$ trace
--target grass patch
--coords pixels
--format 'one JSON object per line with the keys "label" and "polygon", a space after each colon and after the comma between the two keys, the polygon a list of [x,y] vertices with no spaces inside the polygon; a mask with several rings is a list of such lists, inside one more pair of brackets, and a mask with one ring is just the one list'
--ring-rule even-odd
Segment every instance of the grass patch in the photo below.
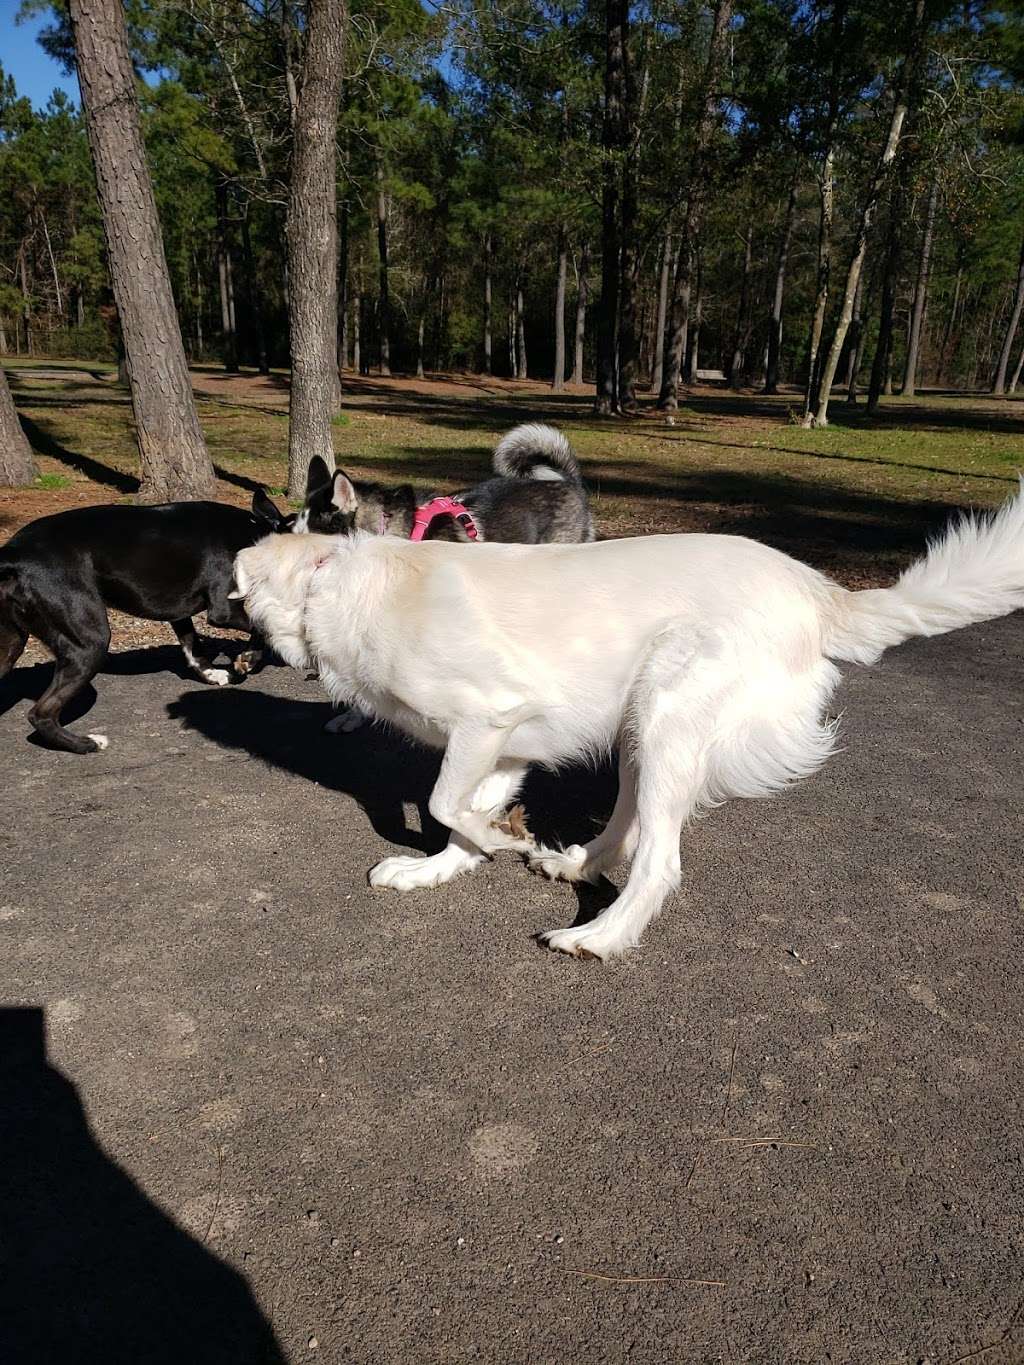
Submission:
{"label": "grass patch", "polygon": [[41,489],[48,490],[52,490],[61,489],[67,487],[71,481],[68,477],[57,473],[43,473],[38,476],[35,481],[35,486]]}

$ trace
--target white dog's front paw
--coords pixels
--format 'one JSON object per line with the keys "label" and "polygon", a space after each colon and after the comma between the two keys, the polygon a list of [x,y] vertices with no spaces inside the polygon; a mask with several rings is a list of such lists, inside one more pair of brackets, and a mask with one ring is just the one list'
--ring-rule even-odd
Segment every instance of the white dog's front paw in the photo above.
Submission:
{"label": "white dog's front paw", "polygon": [[575,844],[561,850],[551,849],[541,845],[529,859],[530,870],[538,872],[552,880],[560,880],[572,882],[592,879],[584,870],[586,851],[582,846]]}
{"label": "white dog's front paw", "polygon": [[452,875],[450,863],[439,855],[434,857],[396,856],[385,859],[373,867],[369,874],[369,882],[372,887],[388,888],[402,892],[435,887],[450,879]]}
{"label": "white dog's front paw", "polygon": [[329,720],[324,727],[324,731],[329,734],[350,733],[362,727],[366,722],[366,718],[361,711],[355,708],[351,708],[340,712]]}
{"label": "white dog's front paw", "polygon": [[552,950],[581,958],[593,958],[603,961],[608,961],[623,954],[632,945],[619,935],[602,928],[596,922],[592,925],[585,925],[579,928],[549,931],[541,935],[542,941]]}

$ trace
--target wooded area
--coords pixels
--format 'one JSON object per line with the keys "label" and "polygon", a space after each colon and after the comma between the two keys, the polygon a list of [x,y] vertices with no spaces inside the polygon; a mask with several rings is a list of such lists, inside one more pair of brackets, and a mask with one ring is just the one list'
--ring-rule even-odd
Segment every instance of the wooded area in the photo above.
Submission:
{"label": "wooded area", "polygon": [[[340,400],[335,370],[421,373],[458,369],[596,385],[597,412],[634,411],[647,392],[668,412],[701,370],[720,371],[734,388],[800,385],[804,424],[825,424],[829,400],[877,404],[885,394],[927,386],[1014,393],[1024,362],[1018,329],[1024,302],[1024,5],[920,0],[897,7],[877,0],[655,0],[641,5],[501,0],[353,0],[91,0],[24,0],[23,10],[53,12],[43,42],[71,71],[79,61],[85,113],[60,94],[36,112],[6,76],[0,82],[0,352],[102,359],[125,354],[150,492],[209,486],[209,461],[183,388],[173,311],[189,360],[293,368],[291,485],[297,490],[310,454],[331,455],[329,421]],[[191,463],[163,481],[147,469],[146,441],[180,450],[184,431]],[[128,44],[120,89],[94,44],[104,23],[114,50],[123,13]],[[161,232],[146,244],[146,194],[152,193]],[[130,151],[136,109],[146,157]],[[145,391],[159,393],[164,412],[145,411]],[[174,300],[161,292],[162,253]],[[146,355],[159,371],[140,381]]]}

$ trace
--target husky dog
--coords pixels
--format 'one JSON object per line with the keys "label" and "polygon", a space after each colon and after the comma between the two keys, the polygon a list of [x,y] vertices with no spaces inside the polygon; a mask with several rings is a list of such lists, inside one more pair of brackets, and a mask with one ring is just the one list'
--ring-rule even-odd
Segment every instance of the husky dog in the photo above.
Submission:
{"label": "husky dog", "polygon": [[[594,530],[579,467],[566,436],[544,424],[523,424],[504,436],[493,456],[494,476],[460,495],[457,500],[470,512],[478,540],[523,543],[576,543],[594,540]],[[310,462],[305,503],[292,529],[296,532],[350,535],[354,530],[411,538],[417,506],[421,502],[410,483],[392,487],[375,483],[351,481],[340,469],[331,474],[320,456]],[[456,518],[448,514],[435,519],[426,533],[426,539],[465,540],[473,538]]]}
{"label": "husky dog", "polygon": [[[632,947],[680,880],[680,828],[699,810],[734,797],[764,797],[819,768],[836,745],[836,727],[822,713],[841,676],[833,660],[871,664],[890,646],[1001,616],[1024,606],[1024,485],[996,515],[956,523],[890,588],[851,592],[784,554],[745,538],[700,534],[666,535],[575,545],[409,544],[387,537],[272,536],[237,555],[236,587],[254,623],[292,666],[316,666],[328,691],[445,752],[429,812],[452,832],[446,850],[430,857],[391,856],[372,869],[370,884],[402,891],[435,886],[474,869],[498,849],[516,850],[550,878],[593,881],[621,860],[633,860],[619,898],[587,925],[547,933],[550,948],[608,960]],[[612,748],[618,749],[621,786],[608,827],[588,844],[557,850],[535,845],[518,806],[508,809],[531,763],[554,767]]]}

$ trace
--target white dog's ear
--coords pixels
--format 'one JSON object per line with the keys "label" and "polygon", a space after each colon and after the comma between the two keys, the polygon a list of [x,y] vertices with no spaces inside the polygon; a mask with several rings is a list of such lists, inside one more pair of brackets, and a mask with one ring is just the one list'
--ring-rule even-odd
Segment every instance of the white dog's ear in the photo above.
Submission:
{"label": "white dog's ear", "polygon": [[244,600],[248,593],[252,581],[242,562],[243,552],[235,558],[233,573],[234,586],[228,594],[229,600]]}
{"label": "white dog's ear", "polygon": [[348,514],[354,512],[358,505],[358,496],[352,483],[341,470],[337,470],[334,475],[331,502],[340,512]]}

